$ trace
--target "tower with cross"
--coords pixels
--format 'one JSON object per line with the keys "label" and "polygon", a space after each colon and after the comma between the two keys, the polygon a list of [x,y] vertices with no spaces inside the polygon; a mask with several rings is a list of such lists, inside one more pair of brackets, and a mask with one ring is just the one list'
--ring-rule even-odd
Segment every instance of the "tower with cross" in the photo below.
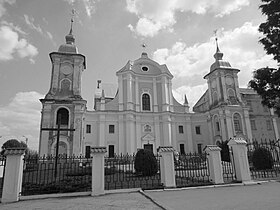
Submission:
{"label": "tower with cross", "polygon": [[50,57],[52,65],[51,83],[50,88],[44,99],[40,99],[42,104],[39,151],[40,155],[53,154],[53,155],[60,154],[65,154],[69,155],[82,153],[83,143],[80,137],[82,135],[84,114],[86,110],[86,102],[81,95],[81,79],[82,73],[86,67],[85,55],[79,54],[75,42],[75,38],[73,34],[74,10],[73,10],[71,15],[70,28],[69,32],[65,37],[67,43],[60,45],[58,51],[50,53]]}

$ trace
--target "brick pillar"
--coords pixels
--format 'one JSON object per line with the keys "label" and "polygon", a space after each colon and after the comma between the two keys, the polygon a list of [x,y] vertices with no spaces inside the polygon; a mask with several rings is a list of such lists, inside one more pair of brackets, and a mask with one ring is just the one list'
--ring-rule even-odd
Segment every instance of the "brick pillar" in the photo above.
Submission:
{"label": "brick pillar", "polygon": [[221,153],[220,155],[221,148],[215,145],[207,145],[205,151],[206,151],[209,165],[208,164],[210,176],[210,181],[215,184],[219,184],[224,183],[223,176],[222,166],[221,161]]}
{"label": "brick pillar", "polygon": [[162,147],[159,147],[159,152],[161,156],[160,165],[161,176],[161,180],[165,188],[166,187],[176,187],[175,175],[174,158],[174,149],[170,146],[166,146]]}
{"label": "brick pillar", "polygon": [[233,159],[237,181],[243,181],[241,182],[251,181],[251,175],[250,171],[249,166],[247,151],[247,145],[246,147],[247,142],[241,137],[234,137],[233,139],[232,137],[228,143],[228,146],[231,147],[233,155]]}
{"label": "brick pillar", "polygon": [[5,168],[4,181],[2,197],[1,201],[2,203],[15,202],[19,200],[19,198],[22,186],[23,166],[23,160],[25,149],[26,148],[16,148],[12,149],[6,149],[4,153],[6,157],[6,164]]}
{"label": "brick pillar", "polygon": [[105,153],[107,152],[106,147],[92,147],[91,149],[91,153],[93,157],[92,162],[92,191],[91,195],[93,196],[100,195],[104,194],[104,175],[105,177],[104,168],[104,161]]}

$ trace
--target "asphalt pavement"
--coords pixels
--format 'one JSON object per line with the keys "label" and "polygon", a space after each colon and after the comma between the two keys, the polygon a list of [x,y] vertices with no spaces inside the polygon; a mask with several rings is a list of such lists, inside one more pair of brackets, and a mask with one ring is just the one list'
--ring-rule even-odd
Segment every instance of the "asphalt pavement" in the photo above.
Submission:
{"label": "asphalt pavement", "polygon": [[0,204],[0,210],[46,210],[50,209],[75,210],[83,209],[104,210],[141,210],[139,209],[156,210],[160,209],[185,210],[280,210],[280,183],[275,181],[276,182],[263,182],[259,184],[247,185],[238,184],[233,186],[211,186],[200,188],[172,189],[153,191],[116,193],[93,197],[89,196],[65,197],[56,197],[50,198],[20,201],[15,203],[4,204]]}

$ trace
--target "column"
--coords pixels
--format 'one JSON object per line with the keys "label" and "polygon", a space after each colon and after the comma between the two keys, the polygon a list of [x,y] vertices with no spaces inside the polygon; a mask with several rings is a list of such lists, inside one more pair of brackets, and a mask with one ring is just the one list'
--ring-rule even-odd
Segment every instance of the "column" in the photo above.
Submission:
{"label": "column", "polygon": [[194,150],[193,144],[192,133],[191,120],[190,116],[186,116],[186,124],[187,140],[187,152],[193,152]]}
{"label": "column", "polygon": [[142,130],[141,123],[141,118],[140,116],[136,116],[136,148],[139,149],[137,148],[142,148],[141,141],[141,128]]}
{"label": "column", "polygon": [[50,56],[53,57],[53,75],[51,87],[52,88],[51,91],[52,95],[53,93],[54,95],[59,88],[59,80],[58,82],[59,76],[59,70],[60,62],[60,58],[56,56],[53,54]]}
{"label": "column", "polygon": [[132,95],[132,75],[128,74],[127,75],[127,109],[129,110],[133,110],[133,106]]}
{"label": "column", "polygon": [[106,152],[107,152],[106,147],[93,147],[91,148],[92,160],[92,191],[91,195],[94,196],[100,195],[104,194],[104,175],[105,177],[104,170],[104,159]]}
{"label": "column", "polygon": [[20,193],[22,188],[23,165],[23,160],[25,149],[16,148],[14,149],[6,149],[4,153],[6,157],[6,163],[4,179],[3,190],[1,202],[4,203],[15,202],[19,200]]}
{"label": "column", "polygon": [[158,95],[157,90],[157,83],[156,78],[153,78],[153,101],[154,99],[153,107],[154,105],[153,110],[154,112],[158,112],[158,108],[157,95]]}
{"label": "column", "polygon": [[207,145],[205,150],[208,156],[208,160],[210,177],[210,181],[215,184],[219,184],[224,183],[223,176],[223,171],[221,161],[221,153],[220,155],[221,148],[215,145]]}
{"label": "column", "polygon": [[247,152],[247,145],[246,147],[247,142],[241,137],[234,137],[233,139],[232,137],[228,143],[228,145],[232,151],[233,157],[233,162],[235,170],[237,181],[243,181],[241,182],[251,181],[251,176],[250,172],[248,159]]}
{"label": "column", "polygon": [[98,146],[103,146],[107,145],[105,143],[105,134],[106,130],[105,125],[105,116],[104,114],[100,114],[99,119],[99,142]]}
{"label": "column", "polygon": [[173,145],[171,143],[171,121],[170,116],[166,115],[162,117],[163,125],[163,132],[164,146],[169,146]]}
{"label": "column", "polygon": [[168,104],[168,97],[167,84],[166,77],[162,77],[162,82],[161,80],[162,86],[162,111],[169,111]]}
{"label": "column", "polygon": [[80,69],[79,65],[80,65],[79,59],[75,59],[74,64],[73,81],[72,79],[73,94],[76,95],[80,95],[79,90],[79,73]]}
{"label": "column", "polygon": [[251,125],[249,115],[249,108],[245,108],[247,109],[244,109],[244,118],[247,134],[247,136],[250,143],[252,143],[253,139],[252,134]]}
{"label": "column", "polygon": [[164,186],[165,187],[169,188],[172,187],[176,187],[175,175],[174,156],[173,152],[174,150],[173,148],[169,146],[164,146],[166,147],[161,147],[159,148],[159,152],[161,156],[160,164],[161,176],[161,180]]}
{"label": "column", "polygon": [[213,101],[212,103],[212,95],[211,90],[211,86],[209,78],[207,78],[208,89],[209,97],[209,105],[212,105]]}
{"label": "column", "polygon": [[126,139],[125,137],[126,143],[126,152],[130,154],[131,154],[136,151],[135,144],[135,131],[134,116],[131,114],[127,114],[126,117]]}
{"label": "column", "polygon": [[226,130],[224,122],[224,117],[223,110],[219,110],[219,119],[221,127],[221,131],[222,139],[223,141],[227,140],[226,131]]}
{"label": "column", "polygon": [[119,144],[118,142],[119,151],[117,152],[121,153],[125,153],[125,150],[124,137],[125,139],[124,134],[124,121],[123,117],[124,119],[123,115],[119,115],[119,133],[118,140]]}
{"label": "column", "polygon": [[172,135],[171,144],[176,151],[177,149],[177,131],[176,126],[175,119],[172,115],[171,120],[172,124],[171,122],[171,127]]}
{"label": "column", "polygon": [[273,109],[270,109],[270,112],[273,117],[272,119],[274,131],[275,133],[275,137],[276,139],[274,140],[278,140],[279,138],[279,133],[276,120],[275,117]]}
{"label": "column", "polygon": [[174,110],[173,103],[172,88],[171,80],[169,78],[168,80],[168,91],[169,95],[168,93],[169,101],[170,111],[173,112]]}
{"label": "column", "polygon": [[160,131],[160,127],[159,116],[155,116],[154,121],[155,119],[155,124],[154,122],[155,128],[155,140],[156,148],[158,148],[161,144],[160,139],[161,141]]}
{"label": "column", "polygon": [[218,101],[220,101],[222,97],[221,98],[221,94],[220,83],[218,74],[215,75],[217,75],[216,79],[217,87],[218,92],[217,90],[218,94]]}
{"label": "column", "polygon": [[139,95],[139,81],[138,77],[136,77],[135,84],[135,90],[136,104],[136,111],[139,112],[140,110]]}
{"label": "column", "polygon": [[230,112],[229,110],[225,110],[226,123],[228,134],[228,138],[230,138],[234,136],[233,129],[232,121],[232,117]]}
{"label": "column", "polygon": [[123,101],[123,82],[122,75],[119,75],[118,78],[119,92],[118,90],[119,100],[119,111],[123,111],[123,104],[124,106]]}
{"label": "column", "polygon": [[[51,119],[51,105],[46,102],[46,103],[43,104],[43,108],[41,114],[41,129],[44,128],[50,128],[52,120]],[[39,149],[39,154],[40,156],[47,155],[48,153],[49,134],[51,132],[47,131],[44,131],[40,130],[40,134]]]}
{"label": "column", "polygon": [[226,86],[225,81],[224,73],[221,73],[221,77],[222,87],[223,97],[224,99],[222,100],[227,101],[228,97],[227,96]]}

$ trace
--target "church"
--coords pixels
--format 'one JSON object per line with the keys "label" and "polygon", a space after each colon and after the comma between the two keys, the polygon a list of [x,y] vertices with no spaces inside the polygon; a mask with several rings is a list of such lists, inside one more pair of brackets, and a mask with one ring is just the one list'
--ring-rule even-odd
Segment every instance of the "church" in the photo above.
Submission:
{"label": "church", "polygon": [[[231,66],[229,62],[223,60],[223,55],[218,46],[214,55],[214,61],[204,78],[208,84],[208,88],[193,107],[193,112],[191,112],[186,95],[184,104],[178,103],[172,93],[172,80],[173,76],[166,65],[161,65],[149,58],[148,54],[143,52],[139,58],[133,61],[129,61],[119,70],[115,72],[118,79],[118,86],[113,96],[109,96],[100,80],[95,94],[94,111],[87,110],[87,101],[82,98],[81,91],[81,82],[82,74],[86,67],[86,56],[78,53],[71,27],[70,33],[65,37],[67,43],[60,45],[58,51],[50,53],[51,67],[51,83],[50,88],[44,99],[40,99],[42,104],[39,149],[39,155],[46,155],[55,154],[58,134],[59,136],[59,153],[70,155],[89,155],[91,146],[106,146],[109,156],[116,154],[134,153],[140,148],[148,149],[156,153],[159,146],[171,146],[180,153],[196,152],[201,153],[206,145],[213,144],[227,140],[234,136],[244,136],[249,142],[255,139],[278,139],[280,126],[279,119],[272,110],[262,106],[260,97],[251,89],[239,88],[238,77],[240,70]],[[59,125],[60,131],[56,131]]]}

